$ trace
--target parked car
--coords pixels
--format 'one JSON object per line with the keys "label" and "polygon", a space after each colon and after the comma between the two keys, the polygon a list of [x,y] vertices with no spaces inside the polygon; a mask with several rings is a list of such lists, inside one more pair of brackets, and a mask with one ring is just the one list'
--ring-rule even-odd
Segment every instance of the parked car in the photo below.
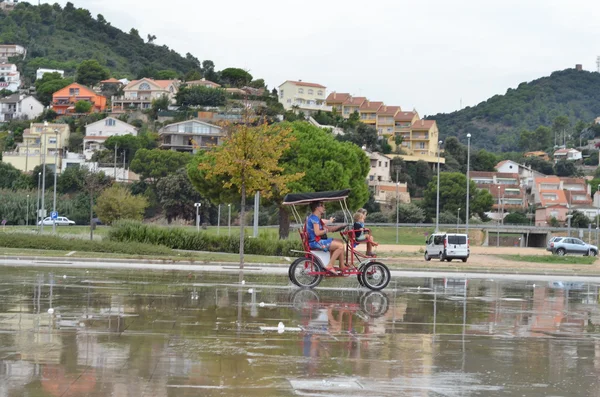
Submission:
{"label": "parked car", "polygon": [[596,256],[598,253],[598,247],[593,245],[588,244],[578,238],[564,237],[555,240],[550,243],[550,250],[553,254],[561,256],[568,254],[581,254],[585,256]]}
{"label": "parked car", "polygon": [[428,261],[432,258],[438,258],[442,261],[447,260],[449,263],[453,259],[460,259],[466,263],[470,253],[468,236],[465,234],[443,233],[433,233],[426,241],[426,246],[424,256],[425,260]]}
{"label": "parked car", "polygon": [[549,251],[553,251],[554,244],[564,238],[565,237],[561,237],[555,236],[551,238],[548,241],[546,250]]}
{"label": "parked car", "polygon": [[[72,221],[65,217],[58,217],[56,220],[56,225],[59,226],[69,226],[77,224],[73,221]],[[51,217],[47,217],[42,220],[38,222],[38,225],[41,225],[43,221],[44,226],[51,226],[55,223],[54,222]]]}

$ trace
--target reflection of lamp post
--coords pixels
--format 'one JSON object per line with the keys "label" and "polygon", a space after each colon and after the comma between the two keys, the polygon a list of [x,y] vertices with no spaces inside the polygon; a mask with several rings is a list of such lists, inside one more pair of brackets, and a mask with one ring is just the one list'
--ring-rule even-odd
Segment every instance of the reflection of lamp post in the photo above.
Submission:
{"label": "reflection of lamp post", "polygon": [[[599,244],[599,233],[598,235],[599,230],[600,214],[597,208],[596,223],[596,237],[597,247]],[[597,189],[596,195],[600,193],[600,184],[598,184]],[[597,204],[599,208],[600,206],[600,197],[597,198]],[[599,162],[600,160],[600,154],[599,156]]]}
{"label": "reflection of lamp post", "polygon": [[460,216],[460,212],[461,208],[459,206],[457,213],[457,229],[456,227],[457,233],[459,232]]}
{"label": "reflection of lamp post", "polygon": [[396,193],[396,244],[399,244],[399,182],[397,182],[396,185],[397,186]]}
{"label": "reflection of lamp post", "polygon": [[38,175],[37,195],[36,208],[36,227],[39,219],[40,209],[40,188],[41,172],[39,172]]}
{"label": "reflection of lamp post", "polygon": [[470,190],[470,143],[471,133],[467,134],[467,164],[466,177],[467,181],[466,192],[466,218],[465,223],[466,233],[468,236],[469,220],[469,212]]}
{"label": "reflection of lamp post", "polygon": [[439,194],[440,186],[440,152],[442,143],[441,139],[438,143],[438,150],[437,171],[437,188],[436,209],[436,223],[435,232],[437,233],[439,230],[439,205],[440,197],[439,199],[440,193]]}
{"label": "reflection of lamp post", "polygon": [[228,204],[228,234],[230,237],[231,233],[231,204]]}
{"label": "reflection of lamp post", "polygon": [[45,185],[46,163],[46,138],[45,133],[48,125],[48,121],[44,121],[44,127],[42,135],[43,139],[43,146],[42,153],[43,151],[42,177],[42,181],[41,204],[41,225],[40,232],[43,233],[44,226],[45,208]]}
{"label": "reflection of lamp post", "polygon": [[[53,201],[53,212],[56,212],[56,205],[57,179],[58,163],[57,159],[58,147],[58,133],[59,133],[58,129],[54,129],[55,135],[55,143],[54,174],[54,178]],[[54,218],[53,221],[53,234],[57,233],[56,232],[56,218]]]}

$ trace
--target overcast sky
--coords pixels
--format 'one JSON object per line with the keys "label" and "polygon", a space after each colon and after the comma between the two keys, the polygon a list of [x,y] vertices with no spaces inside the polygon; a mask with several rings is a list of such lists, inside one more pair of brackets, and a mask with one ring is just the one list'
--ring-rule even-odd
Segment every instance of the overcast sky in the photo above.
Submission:
{"label": "overcast sky", "polygon": [[289,79],[319,83],[327,86],[328,91],[348,92],[409,110],[416,108],[421,116],[458,110],[462,106],[472,106],[496,94],[504,94],[508,88],[581,63],[586,70],[597,71],[596,58],[600,53],[600,29],[596,21],[600,12],[600,2],[591,0],[487,0],[381,0],[377,1],[305,0],[300,1],[270,0],[241,1],[173,0],[167,1],[145,0],[72,0],[76,7],[89,9],[95,17],[99,12],[114,26],[126,32],[134,26],[143,38],[149,33],[157,36],[156,44],[166,45],[183,55],[189,51],[200,60],[213,59],[218,70],[228,67],[246,68],[255,78],[264,78],[271,89]]}

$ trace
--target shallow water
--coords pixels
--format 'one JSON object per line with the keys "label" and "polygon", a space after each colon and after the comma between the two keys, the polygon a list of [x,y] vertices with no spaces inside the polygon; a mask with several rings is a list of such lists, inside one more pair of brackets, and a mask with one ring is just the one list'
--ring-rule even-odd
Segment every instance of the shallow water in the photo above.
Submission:
{"label": "shallow water", "polygon": [[598,284],[554,281],[472,280],[444,278],[396,278],[384,292],[359,291],[354,280],[323,282],[317,290],[298,290],[280,276],[245,275],[245,285],[238,284],[238,275],[176,272],[22,269],[4,268],[0,286],[0,396],[280,396],[297,395],[328,396],[366,395],[373,396],[597,396],[600,384],[600,321]]}

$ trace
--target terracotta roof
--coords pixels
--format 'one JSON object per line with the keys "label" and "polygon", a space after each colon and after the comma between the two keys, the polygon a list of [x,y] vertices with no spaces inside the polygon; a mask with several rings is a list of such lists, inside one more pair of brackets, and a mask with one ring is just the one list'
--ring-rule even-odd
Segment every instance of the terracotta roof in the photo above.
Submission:
{"label": "terracotta roof", "polygon": [[394,119],[396,120],[394,121],[399,121],[412,122],[413,118],[414,118],[416,113],[414,112],[399,112],[399,113],[395,115]]}
{"label": "terracotta roof", "polygon": [[545,177],[539,178],[535,178],[535,184],[537,185],[542,183],[546,183],[559,184],[560,182],[560,178],[556,176],[547,176]]}
{"label": "terracotta roof", "polygon": [[209,86],[212,87],[220,87],[222,86],[218,84],[209,80],[203,79],[199,80],[187,81],[186,84],[191,85]]}
{"label": "terracotta roof", "polygon": [[297,85],[302,86],[317,88],[321,88],[325,89],[326,87],[322,85],[314,83],[305,82],[301,81],[295,81],[287,80],[287,81],[282,84],[282,85],[289,82],[290,83]]}
{"label": "terracotta roof", "polygon": [[326,102],[331,103],[342,103],[350,97],[350,93],[339,93],[333,92],[328,95]]}
{"label": "terracotta roof", "polygon": [[[568,202],[572,204],[574,203],[579,204],[591,204],[592,200],[591,196],[587,194],[587,191],[583,191],[575,190],[573,191],[569,190],[565,190],[565,195],[567,199],[567,203]],[[574,195],[579,195],[577,196],[585,195],[585,199],[582,200],[573,198]]]}
{"label": "terracotta roof", "polygon": [[[568,203],[566,196],[563,190],[545,190],[540,194],[540,198],[541,206],[544,207],[554,205],[567,205]],[[548,199],[543,196],[543,194],[554,194],[557,198],[556,200]]]}
{"label": "terracotta roof", "polygon": [[362,111],[377,111],[383,106],[383,102],[373,102],[366,100],[368,101],[363,102],[359,109]]}
{"label": "terracotta roof", "polygon": [[[523,189],[517,185],[492,184],[486,186],[493,198],[501,198],[504,196],[505,199],[516,198],[523,198]],[[506,195],[506,189],[512,189],[510,190],[519,189],[519,195],[509,195],[511,196]]]}
{"label": "terracotta roof", "polygon": [[496,172],[476,171],[470,171],[470,177],[493,177],[494,175],[498,178],[510,178],[514,179],[519,180],[519,175],[516,173],[508,173]]}
{"label": "terracotta roof", "polygon": [[157,85],[162,88],[166,88],[170,85],[176,82],[176,80],[155,80],[148,78],[143,78],[143,79],[131,81],[125,88],[128,88],[133,86],[138,83],[142,80],[145,80],[153,83]]}
{"label": "terracotta roof", "polygon": [[360,105],[367,100],[366,97],[354,97],[350,96],[345,100],[343,104],[346,105],[362,106]]}
{"label": "terracotta roof", "polygon": [[384,105],[379,109],[377,113],[378,115],[387,116],[393,116],[401,110],[400,106],[386,106]]}
{"label": "terracotta roof", "polygon": [[547,155],[546,152],[542,151],[530,151],[532,152],[528,152],[524,153],[524,156],[536,156]]}
{"label": "terracotta roof", "polygon": [[99,83],[121,83],[120,81],[115,78],[109,78],[111,79],[103,80]]}
{"label": "terracotta roof", "polygon": [[416,129],[424,129],[428,130],[433,127],[433,125],[437,122],[434,120],[426,120],[422,119],[414,122],[412,126],[413,130]]}
{"label": "terracotta roof", "polygon": [[564,182],[562,183],[574,184],[578,184],[586,186],[587,185],[585,181],[585,179],[581,178],[565,177],[560,177],[559,179]]}

